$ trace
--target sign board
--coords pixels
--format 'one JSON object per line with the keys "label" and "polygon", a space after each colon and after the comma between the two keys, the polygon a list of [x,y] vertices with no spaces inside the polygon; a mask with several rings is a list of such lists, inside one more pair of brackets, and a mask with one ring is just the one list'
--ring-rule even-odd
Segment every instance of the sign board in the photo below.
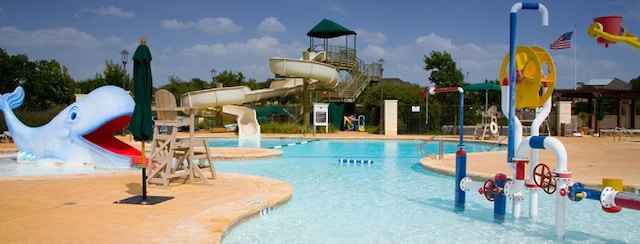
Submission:
{"label": "sign board", "polygon": [[316,126],[323,126],[327,129],[324,131],[328,133],[329,116],[328,112],[328,108],[329,104],[327,103],[314,103],[313,108],[313,121],[314,133],[316,128]]}
{"label": "sign board", "polygon": [[412,106],[411,109],[411,111],[415,113],[420,112],[420,106]]}

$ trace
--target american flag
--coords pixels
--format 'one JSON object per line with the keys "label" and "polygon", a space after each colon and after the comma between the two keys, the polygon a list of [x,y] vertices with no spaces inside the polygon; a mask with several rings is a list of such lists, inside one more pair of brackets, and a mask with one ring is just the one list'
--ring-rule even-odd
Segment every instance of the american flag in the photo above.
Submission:
{"label": "american flag", "polygon": [[571,38],[573,31],[571,31],[563,34],[556,40],[551,44],[550,45],[550,49],[556,50],[570,48],[571,46]]}

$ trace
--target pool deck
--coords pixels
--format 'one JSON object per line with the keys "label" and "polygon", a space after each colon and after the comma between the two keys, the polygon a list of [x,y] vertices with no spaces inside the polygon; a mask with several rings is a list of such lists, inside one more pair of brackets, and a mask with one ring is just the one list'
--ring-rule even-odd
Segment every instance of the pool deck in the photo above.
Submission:
{"label": "pool deck", "polygon": [[[141,172],[120,172],[95,175],[62,175],[22,177],[0,177],[0,239],[3,243],[53,242],[164,243],[192,242],[197,243],[219,243],[225,233],[241,222],[259,215],[265,209],[276,208],[290,199],[294,193],[293,187],[288,183],[275,179],[237,174],[219,173],[212,186],[175,183],[168,189],[148,188],[148,196],[170,196],[174,199],[154,205],[113,204],[118,200],[141,194]],[[587,137],[557,137],[566,148],[568,156],[568,168],[573,172],[572,179],[593,186],[598,186],[603,178],[621,178],[629,190],[640,185],[640,142],[631,138],[620,142],[610,137]],[[468,175],[491,179],[498,172],[508,173],[506,165],[506,152],[471,153],[467,155]],[[425,139],[431,136],[394,136],[390,137],[356,132],[320,133],[303,137],[311,139]],[[213,154],[226,159],[237,157],[248,159],[281,156],[280,150],[249,150],[239,149],[232,151],[216,148]],[[455,155],[446,155],[443,160],[422,159],[421,163],[426,169],[445,174],[453,174],[455,167]],[[553,169],[557,163],[552,152],[541,150],[540,161],[546,163]],[[217,134],[199,132],[196,136],[211,137],[236,137],[232,133]],[[277,134],[263,134],[263,137],[301,138],[303,135]],[[0,153],[14,151],[10,143],[0,143]],[[449,136],[446,140],[457,140],[458,136]]]}

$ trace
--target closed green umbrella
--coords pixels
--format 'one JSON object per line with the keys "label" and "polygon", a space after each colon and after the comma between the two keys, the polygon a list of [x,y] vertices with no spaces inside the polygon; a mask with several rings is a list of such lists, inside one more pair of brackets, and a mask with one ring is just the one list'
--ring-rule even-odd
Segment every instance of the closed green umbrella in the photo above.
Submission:
{"label": "closed green umbrella", "polygon": [[[134,62],[133,73],[133,88],[135,107],[130,122],[129,129],[133,135],[134,140],[143,142],[151,140],[153,137],[153,127],[151,107],[152,99],[152,89],[153,91],[151,68],[150,64],[152,57],[149,49],[146,45],[146,41],[143,37],[140,44],[137,48],[132,58]],[[142,165],[143,169],[147,164],[143,160]],[[142,154],[144,156],[144,150]]]}
{"label": "closed green umbrella", "polygon": [[134,62],[133,73],[134,96],[135,106],[129,125],[129,129],[133,136],[135,141],[142,141],[141,154],[142,180],[142,196],[136,196],[116,202],[119,203],[126,203],[150,205],[171,199],[172,197],[161,197],[157,196],[148,198],[146,190],[146,167],[147,161],[145,157],[145,141],[153,140],[153,126],[151,106],[152,100],[153,86],[150,62],[152,58],[149,48],[146,45],[146,39],[142,38],[140,44],[137,48],[132,58]]}

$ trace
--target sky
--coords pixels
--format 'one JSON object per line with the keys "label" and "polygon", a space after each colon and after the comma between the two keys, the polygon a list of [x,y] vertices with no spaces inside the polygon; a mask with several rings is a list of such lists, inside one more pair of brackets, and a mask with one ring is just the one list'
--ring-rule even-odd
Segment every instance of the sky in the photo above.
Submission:
{"label": "sky", "polygon": [[[132,55],[143,36],[153,55],[152,66],[154,86],[158,87],[168,83],[168,77],[174,76],[186,81],[196,78],[211,81],[211,69],[218,71],[242,72],[246,78],[261,82],[274,77],[267,66],[270,57],[300,58],[311,42],[305,34],[323,19],[328,19],[357,32],[355,47],[359,58],[367,64],[384,58],[384,78],[397,78],[423,86],[429,85],[429,74],[424,68],[424,57],[434,51],[450,53],[468,84],[498,79],[500,67],[509,49],[510,25],[510,10],[515,2],[499,0],[467,1],[434,0],[424,1],[403,0],[389,1],[376,0],[364,1],[255,0],[243,1],[195,0],[191,1],[109,0],[71,0],[49,1],[0,1],[0,47],[10,55],[26,54],[31,61],[55,59],[69,69],[69,74],[77,81],[93,78],[104,71],[108,60],[121,64],[121,50],[127,50]],[[622,24],[631,34],[640,34],[640,1],[628,0],[593,1],[568,0],[564,1],[540,1],[549,11],[549,26],[542,26],[541,13],[533,10],[520,10],[517,14],[515,38],[517,45],[542,46],[552,55],[556,68],[556,88],[574,88],[577,83],[595,79],[618,78],[626,82],[640,76],[640,50],[624,43],[618,43],[605,48],[587,35],[587,28],[595,17],[613,15],[623,17]],[[567,31],[574,31],[571,49],[551,50],[548,45]],[[354,46],[352,38],[348,40],[331,40],[329,44]],[[130,74],[133,70],[132,62],[129,58],[126,68]]]}

